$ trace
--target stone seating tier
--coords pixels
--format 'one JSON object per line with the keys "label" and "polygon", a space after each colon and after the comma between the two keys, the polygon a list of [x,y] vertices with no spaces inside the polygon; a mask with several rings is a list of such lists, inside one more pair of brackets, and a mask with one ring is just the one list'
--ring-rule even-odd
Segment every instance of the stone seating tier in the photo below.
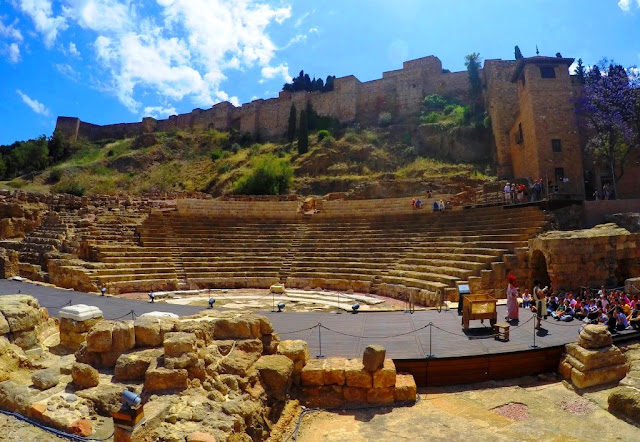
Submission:
{"label": "stone seating tier", "polygon": [[160,289],[159,275],[164,275],[164,286],[205,287],[269,287],[272,283],[284,282],[289,288],[320,287],[341,290],[371,291],[398,297],[411,293],[428,303],[438,289],[448,293],[455,289],[456,281],[477,277],[493,270],[494,264],[542,230],[547,219],[546,215],[534,206],[509,210],[491,207],[476,210],[435,213],[416,211],[388,218],[359,213],[356,217],[285,217],[275,220],[283,212],[251,217],[244,215],[244,220],[220,215],[216,217],[182,216],[180,212],[154,212],[138,227],[139,245],[132,245],[136,233],[113,243],[96,245],[98,263],[88,263],[84,268],[97,283],[107,282],[115,291]]}

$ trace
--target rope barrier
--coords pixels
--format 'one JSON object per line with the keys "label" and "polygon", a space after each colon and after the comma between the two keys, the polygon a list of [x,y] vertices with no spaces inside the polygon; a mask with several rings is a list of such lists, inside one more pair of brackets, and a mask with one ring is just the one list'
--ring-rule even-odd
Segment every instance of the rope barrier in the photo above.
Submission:
{"label": "rope barrier", "polygon": [[72,304],[72,300],[69,300],[64,304],[60,306],[48,306],[42,305],[40,306],[49,309],[59,309],[63,308],[67,306],[71,306]]}
{"label": "rope barrier", "polygon": [[321,327],[329,331],[342,335],[356,338],[365,339],[385,339],[397,337],[406,335],[411,334],[418,331],[426,328],[430,326],[430,323],[424,326],[414,330],[407,332],[394,335],[384,336],[359,336],[346,333],[335,330],[332,329],[320,324]]}
{"label": "rope barrier", "polygon": [[135,319],[136,314],[134,310],[132,310],[127,313],[121,316],[114,318],[108,319],[113,321],[118,320],[124,318],[127,316],[131,315],[133,320],[134,319]]}
{"label": "rope barrier", "polygon": [[278,331],[277,333],[280,335],[292,334],[299,333],[305,331],[311,330],[319,326],[320,324],[318,323],[310,327],[303,329],[291,331],[282,332]]}

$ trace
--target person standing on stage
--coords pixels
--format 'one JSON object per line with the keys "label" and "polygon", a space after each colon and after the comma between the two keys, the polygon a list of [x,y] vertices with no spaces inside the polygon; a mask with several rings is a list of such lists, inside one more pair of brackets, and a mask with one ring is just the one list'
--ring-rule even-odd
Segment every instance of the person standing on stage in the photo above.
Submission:
{"label": "person standing on stage", "polygon": [[541,283],[539,279],[534,279],[533,299],[536,310],[537,320],[536,329],[541,328],[541,322],[543,314],[546,316],[547,315],[546,306],[546,292],[548,291],[548,287],[540,288]]}
{"label": "person standing on stage", "polygon": [[507,302],[507,316],[504,318],[508,321],[515,321],[519,320],[518,292],[516,281],[516,276],[509,274],[507,280],[508,278],[508,285],[506,290]]}

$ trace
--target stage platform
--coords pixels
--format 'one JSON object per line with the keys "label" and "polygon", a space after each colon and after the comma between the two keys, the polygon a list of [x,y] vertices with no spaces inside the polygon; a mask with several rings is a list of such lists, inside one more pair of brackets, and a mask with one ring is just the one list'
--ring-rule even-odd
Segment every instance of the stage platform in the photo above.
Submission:
{"label": "stage platform", "polygon": [[[530,310],[520,308],[520,323],[511,322],[509,341],[504,342],[494,339],[489,322],[471,321],[470,330],[464,331],[457,310],[402,312],[320,313],[259,312],[270,319],[281,339],[302,339],[308,342],[311,356],[360,358],[368,344],[380,344],[386,348],[388,357],[394,358],[398,371],[413,374],[419,386],[446,385],[496,380],[555,371],[566,344],[577,340],[581,322],[576,320],[567,323],[554,320],[550,317],[542,322],[542,329],[534,330],[535,320]],[[48,307],[51,316],[58,316],[59,309],[68,301],[96,306],[102,309],[107,320],[117,318],[128,319],[132,309],[136,315],[155,310],[187,315],[203,310],[198,307],[146,302],[107,297],[7,280],[0,280],[0,295],[20,293],[36,296],[42,306]],[[614,336],[614,340],[639,338],[638,331],[626,331]],[[502,322],[506,313],[506,306],[498,306],[498,322]]]}

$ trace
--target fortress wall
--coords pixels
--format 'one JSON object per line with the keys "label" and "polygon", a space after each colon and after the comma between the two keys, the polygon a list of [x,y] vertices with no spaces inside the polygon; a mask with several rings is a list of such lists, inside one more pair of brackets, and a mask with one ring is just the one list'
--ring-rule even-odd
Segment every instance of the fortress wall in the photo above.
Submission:
{"label": "fortress wall", "polygon": [[58,116],[56,124],[56,130],[60,132],[67,138],[71,140],[75,140],[77,139],[80,123],[79,118],[75,117],[70,117]]}
{"label": "fortress wall", "polygon": [[[443,74],[440,60],[434,55],[403,63],[403,68],[383,73],[383,78],[362,84],[355,76],[338,77],[334,83],[334,90],[326,93],[309,92],[287,93],[282,91],[277,99],[257,100],[237,108],[228,102],[215,104],[211,109],[195,109],[190,113],[170,117],[164,120],[147,121],[143,123],[120,124],[101,126],[78,122],[78,134],[92,140],[133,136],[143,130],[167,131],[214,128],[218,130],[238,129],[260,137],[263,141],[280,137],[286,133],[291,103],[295,103],[298,112],[305,108],[308,100],[319,114],[335,117],[344,125],[357,121],[363,124],[377,124],[379,113],[385,111],[391,112],[394,117],[409,115],[419,111],[424,93],[442,93],[463,100],[466,89],[466,72],[461,73]],[[73,136],[75,119],[61,116],[56,127]]]}
{"label": "fortress wall", "polygon": [[463,102],[463,103],[468,101],[469,91],[469,86],[468,74],[465,70],[460,72],[449,73],[440,75],[435,86],[435,93],[445,96],[451,97],[458,101]]}

